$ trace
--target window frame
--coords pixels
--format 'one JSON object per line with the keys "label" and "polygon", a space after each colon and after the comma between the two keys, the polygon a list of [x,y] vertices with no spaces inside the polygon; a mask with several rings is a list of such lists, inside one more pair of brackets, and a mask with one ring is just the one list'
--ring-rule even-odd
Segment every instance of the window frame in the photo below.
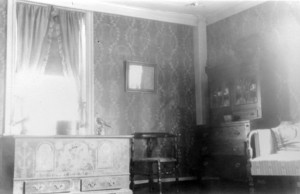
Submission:
{"label": "window frame", "polygon": [[[66,10],[70,10],[79,11],[85,14],[86,38],[85,63],[84,70],[83,74],[85,75],[83,86],[84,91],[86,91],[85,97],[85,110],[84,108],[86,119],[85,128],[85,132],[79,131],[77,135],[95,134],[94,131],[94,69],[93,57],[94,59],[93,34],[93,12],[91,11],[83,10],[78,7],[75,7],[68,3],[64,2],[55,1],[49,0],[9,0],[7,6],[7,37],[6,64],[5,87],[5,100],[4,105],[5,109],[4,114],[4,128],[2,132],[3,135],[13,135],[12,132],[10,122],[11,122],[12,100],[12,96],[14,81],[15,74],[13,70],[16,63],[16,50],[17,46],[16,33],[16,7],[17,3],[23,3],[43,5],[52,5]],[[80,132],[83,134],[78,134]]]}

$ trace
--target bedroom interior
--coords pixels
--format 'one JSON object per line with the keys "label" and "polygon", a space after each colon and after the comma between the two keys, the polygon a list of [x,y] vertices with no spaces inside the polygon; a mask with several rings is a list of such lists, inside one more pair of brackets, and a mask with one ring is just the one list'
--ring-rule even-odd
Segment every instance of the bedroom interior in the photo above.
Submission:
{"label": "bedroom interior", "polygon": [[[300,1],[207,1],[171,0],[160,2],[145,0],[140,1],[102,0],[63,0],[0,0],[0,127],[0,194],[53,193],[111,194],[156,193],[300,193],[300,91],[300,65]],[[137,166],[148,173],[151,169],[151,176],[133,176],[136,165],[134,161],[146,161],[146,165]],[[139,135],[133,149],[133,135],[144,134],[142,139]],[[167,137],[175,137],[175,148]],[[170,166],[162,163],[170,158]],[[133,153],[140,157],[134,158]]]}

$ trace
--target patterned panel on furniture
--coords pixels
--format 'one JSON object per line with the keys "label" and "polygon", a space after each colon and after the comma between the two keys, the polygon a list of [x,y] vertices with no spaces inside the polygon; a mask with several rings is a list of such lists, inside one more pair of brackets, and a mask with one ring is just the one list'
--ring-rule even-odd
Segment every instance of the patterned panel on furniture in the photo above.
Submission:
{"label": "patterned panel on furniture", "polygon": [[54,180],[48,181],[50,180],[45,180],[43,181],[31,181],[25,182],[25,194],[44,194],[61,193],[70,192],[71,190],[72,184],[70,180],[58,180],[52,181]]}
{"label": "patterned panel on furniture", "polygon": [[0,194],[55,194],[60,193],[105,194],[133,194],[129,187],[130,141],[131,136],[52,136],[48,137],[44,136],[6,136],[1,138],[1,143],[6,149],[1,153],[3,157],[1,164],[5,170],[0,171],[2,179],[1,185],[7,185],[5,192]]}
{"label": "patterned panel on furniture", "polygon": [[108,190],[94,191],[90,191],[84,192],[81,194],[133,194],[131,190],[127,189],[118,189],[116,190]]}
{"label": "patterned panel on furniture", "polygon": [[128,176],[109,176],[107,177],[101,177],[85,178],[81,179],[81,191],[95,191],[99,190],[112,189],[129,188],[129,180]]}
{"label": "patterned panel on furniture", "polygon": [[[61,177],[88,176],[92,176],[118,174],[129,174],[129,162],[124,162],[120,163],[119,161],[129,161],[129,143],[128,139],[96,139],[92,138],[87,141],[81,138],[74,138],[70,139],[66,138],[43,139],[29,138],[24,139],[17,139],[15,157],[17,161],[14,176],[16,178],[33,178],[40,179]],[[47,160],[43,161],[45,157]]]}

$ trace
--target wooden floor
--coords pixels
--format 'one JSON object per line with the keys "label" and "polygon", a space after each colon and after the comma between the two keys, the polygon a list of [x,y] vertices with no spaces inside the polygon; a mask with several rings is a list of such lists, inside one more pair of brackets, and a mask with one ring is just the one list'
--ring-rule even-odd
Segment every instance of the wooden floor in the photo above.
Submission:
{"label": "wooden floor", "polygon": [[[182,194],[249,194],[249,189],[246,183],[239,183],[230,181],[210,180],[206,180],[201,183],[197,181],[181,182],[178,186],[179,193],[175,191],[177,191],[175,183],[164,183],[163,194],[177,194],[175,193]],[[300,194],[300,188],[293,183],[277,182],[271,182],[270,184],[262,183],[262,184],[258,183],[255,189],[254,194]],[[158,193],[156,188],[153,192],[149,192],[148,185],[144,184],[146,185],[139,186],[135,190],[134,194],[154,194]]]}

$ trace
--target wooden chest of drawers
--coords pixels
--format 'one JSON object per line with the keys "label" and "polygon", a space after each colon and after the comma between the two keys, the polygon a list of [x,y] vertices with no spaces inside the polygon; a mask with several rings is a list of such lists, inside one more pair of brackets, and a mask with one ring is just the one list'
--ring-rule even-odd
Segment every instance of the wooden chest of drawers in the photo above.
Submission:
{"label": "wooden chest of drawers", "polygon": [[34,137],[10,136],[12,137],[2,137],[1,140],[2,169],[0,191],[6,194],[35,194],[70,193],[83,194],[87,193],[108,194],[133,194],[129,187],[130,142],[130,136],[102,137],[92,136],[88,137],[72,136]]}
{"label": "wooden chest of drawers", "polygon": [[223,178],[227,178],[241,181],[246,180],[246,137],[250,130],[250,123],[247,121],[242,121],[238,122],[234,122],[226,123],[211,128],[209,138],[209,148],[211,156],[211,162],[215,171],[217,175]]}
{"label": "wooden chest of drawers", "polygon": [[245,142],[247,135],[248,134],[250,130],[250,126],[249,122],[233,122],[229,123],[223,124],[217,127],[213,127],[212,130],[211,138],[212,142],[212,153],[215,155],[237,155],[241,156],[245,155]]}

